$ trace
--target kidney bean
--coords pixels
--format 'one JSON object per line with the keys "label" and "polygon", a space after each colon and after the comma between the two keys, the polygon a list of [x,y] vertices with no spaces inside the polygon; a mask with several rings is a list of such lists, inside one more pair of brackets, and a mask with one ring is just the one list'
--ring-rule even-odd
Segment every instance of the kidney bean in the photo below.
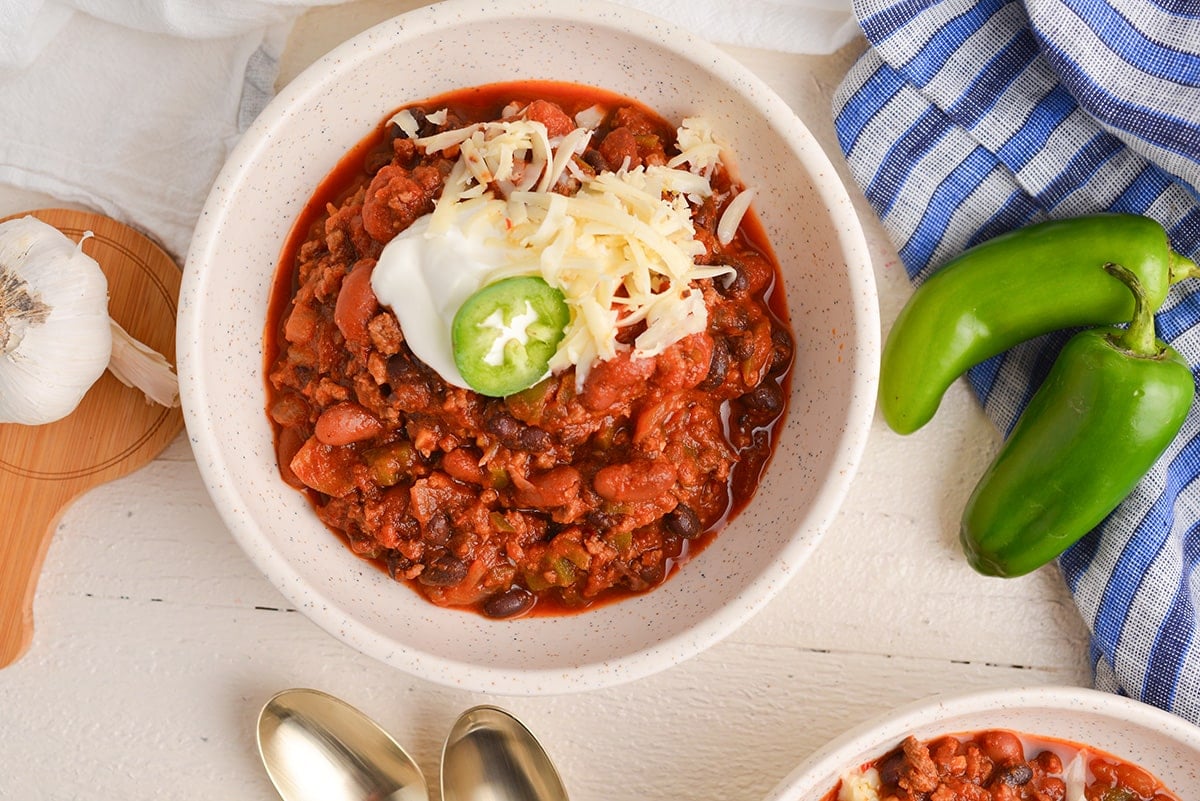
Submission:
{"label": "kidney bean", "polygon": [[1041,751],[1034,760],[1043,772],[1050,774],[1061,773],[1063,769],[1063,764],[1060,757],[1055,753],[1051,751]]}
{"label": "kidney bean", "polygon": [[599,495],[607,500],[620,503],[652,501],[660,497],[673,487],[677,479],[677,471],[674,465],[664,460],[636,459],[629,462],[609,465],[598,470],[593,480],[593,487]]}
{"label": "kidney bean", "polygon": [[355,265],[343,279],[337,298],[334,311],[334,322],[347,342],[355,345],[364,346],[369,344],[368,324],[379,308],[379,304],[371,285],[374,261],[364,260]]}
{"label": "kidney bean", "polygon": [[289,464],[292,473],[307,486],[332,497],[343,497],[355,489],[353,466],[358,461],[358,456],[352,449],[330,446],[322,443],[314,436],[305,441],[292,458]]}
{"label": "kidney bean", "polygon": [[1151,798],[1158,789],[1158,783],[1149,773],[1137,766],[1128,763],[1112,764],[1099,759],[1090,761],[1089,767],[1097,778],[1113,786],[1126,788],[1131,791],[1139,798]]}
{"label": "kidney bean", "polygon": [[541,509],[546,509],[564,506],[577,496],[582,482],[581,475],[577,469],[568,465],[561,465],[543,473],[533,476],[516,487],[516,500],[520,505]]}
{"label": "kidney bean", "polygon": [[282,427],[292,427],[301,426],[307,423],[309,418],[309,407],[307,402],[300,394],[293,392],[289,392],[281,395],[270,405],[269,412],[272,419]]}
{"label": "kidney bean", "polygon": [[982,733],[977,740],[984,753],[996,764],[1009,764],[1024,763],[1025,759],[1023,746],[1020,740],[1010,732],[998,730],[991,730]]}
{"label": "kidney bean", "polygon": [[303,488],[306,484],[292,471],[291,462],[308,438],[298,429],[289,427],[281,430],[276,445],[278,467],[283,480],[291,486],[297,488]]}
{"label": "kidney bean", "polygon": [[583,406],[590,411],[604,411],[619,403],[645,395],[647,383],[656,368],[655,359],[632,358],[631,352],[625,351],[612,358],[598,362],[593,365],[579,399]]}
{"label": "kidney bean", "polygon": [[427,565],[418,578],[419,583],[427,586],[444,587],[458,584],[467,576],[468,566],[461,560],[449,553],[443,553]]}
{"label": "kidney bean", "polygon": [[315,425],[315,434],[319,442],[328,445],[339,446],[367,440],[379,435],[383,430],[383,424],[367,410],[355,403],[343,402],[324,410],[318,418]]}
{"label": "kidney bean", "polygon": [[493,618],[508,618],[522,614],[533,607],[535,600],[535,596],[525,588],[514,586],[489,598],[481,605],[485,614]]}
{"label": "kidney bean", "polygon": [[449,475],[457,480],[478,485],[482,485],[484,481],[484,473],[479,464],[480,455],[465,448],[458,448],[448,452],[443,456],[442,469]]}

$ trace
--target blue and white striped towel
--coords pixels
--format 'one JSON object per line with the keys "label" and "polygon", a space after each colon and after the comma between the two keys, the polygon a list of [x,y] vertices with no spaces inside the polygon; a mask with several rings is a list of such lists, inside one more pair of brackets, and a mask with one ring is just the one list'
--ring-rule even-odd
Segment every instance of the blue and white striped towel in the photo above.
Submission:
{"label": "blue and white striped towel", "polygon": [[[954,254],[991,236],[1035,221],[1106,210],[1144,214],[1163,223],[1177,252],[1200,258],[1200,4],[1193,0],[899,0],[855,0],[855,14],[871,46],[836,92],[833,111],[840,143],[853,173],[896,244],[910,277],[917,284]],[[1097,687],[1136,697],[1200,724],[1200,401],[1173,445],[1132,494],[1102,525],[1063,555],[1058,564],[1092,633],[1092,657]],[[1037,339],[971,370],[968,377],[991,420],[1008,432],[1070,332]],[[1159,333],[1200,369],[1200,279],[1175,285],[1158,316]]]}

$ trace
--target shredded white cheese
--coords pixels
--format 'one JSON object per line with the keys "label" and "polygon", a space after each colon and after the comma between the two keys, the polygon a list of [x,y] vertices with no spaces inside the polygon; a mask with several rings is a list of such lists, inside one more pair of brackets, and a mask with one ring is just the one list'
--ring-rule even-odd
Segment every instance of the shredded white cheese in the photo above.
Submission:
{"label": "shredded white cheese", "polygon": [[[599,173],[593,177],[574,163],[592,138],[592,129],[581,125],[552,143],[541,122],[516,118],[465,127],[414,140],[428,152],[459,148],[459,158],[447,178],[425,235],[430,238],[463,226],[491,225],[498,227],[486,235],[505,239],[500,264],[485,282],[534,273],[564,293],[572,318],[549,369],[555,373],[574,365],[580,387],[594,361],[609,359],[628,348],[617,341],[620,328],[645,321],[646,327],[633,344],[633,357],[656,356],[676,341],[707,328],[707,312],[701,293],[690,286],[692,281],[731,273],[727,266],[705,267],[694,262],[705,250],[696,239],[690,207],[713,195],[709,178],[722,150],[706,120],[687,118],[677,133],[681,153],[667,164]],[[726,214],[735,230],[753,194],[744,192],[735,215]],[[569,178],[580,185],[571,196],[550,191]],[[600,116],[591,111],[576,118],[598,124]],[[484,238],[478,231],[469,238]]]}

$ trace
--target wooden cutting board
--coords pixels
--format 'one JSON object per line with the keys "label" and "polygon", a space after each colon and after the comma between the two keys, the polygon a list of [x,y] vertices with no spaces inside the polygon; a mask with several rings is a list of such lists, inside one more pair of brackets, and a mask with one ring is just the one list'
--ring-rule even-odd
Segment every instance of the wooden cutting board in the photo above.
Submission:
{"label": "wooden cutting board", "polygon": [[[125,386],[106,371],[70,415],[56,422],[39,426],[0,424],[0,562],[0,668],[22,656],[33,638],[33,598],[41,566],[55,526],[64,509],[87,490],[136,470],[157,456],[184,426],[181,409],[148,404],[143,393]],[[181,272],[171,258],[148,238],[129,227],[104,216],[76,210],[50,209],[27,212],[54,226],[77,242],[86,230],[95,234],[84,243],[84,250],[97,261],[108,279],[110,315],[134,337],[174,361],[176,314]]]}

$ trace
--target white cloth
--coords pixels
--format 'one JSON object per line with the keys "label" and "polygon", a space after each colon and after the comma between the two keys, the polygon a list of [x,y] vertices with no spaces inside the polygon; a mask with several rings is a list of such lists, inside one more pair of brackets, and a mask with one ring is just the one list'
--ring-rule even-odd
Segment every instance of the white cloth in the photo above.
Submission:
{"label": "white cloth", "polygon": [[614,0],[619,3],[663,18],[702,38],[718,43],[804,54],[829,54],[845,45],[861,32],[851,7],[851,0],[687,0]]}
{"label": "white cloth", "polygon": [[0,182],[92,208],[144,231],[181,260],[209,189],[235,140],[272,95],[278,59],[292,20],[309,7],[338,0],[175,0],[0,0]]}

